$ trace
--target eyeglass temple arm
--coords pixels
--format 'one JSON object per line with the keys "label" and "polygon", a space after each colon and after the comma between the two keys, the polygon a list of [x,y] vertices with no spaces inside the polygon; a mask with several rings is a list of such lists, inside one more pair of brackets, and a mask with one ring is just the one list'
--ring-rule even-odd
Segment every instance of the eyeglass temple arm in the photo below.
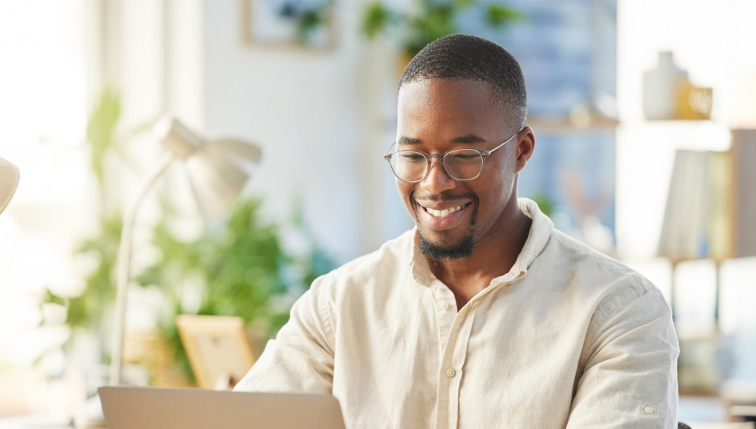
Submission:
{"label": "eyeglass temple arm", "polygon": [[519,131],[514,134],[508,139],[502,143],[498,146],[494,148],[489,151],[481,151],[481,155],[485,158],[493,152],[507,144],[525,128],[525,126],[523,126]]}
{"label": "eyeglass temple arm", "polygon": [[396,144],[396,142],[393,142],[391,146],[389,148],[387,152],[384,156],[384,159],[388,160],[386,161],[390,160],[391,154],[391,150]]}

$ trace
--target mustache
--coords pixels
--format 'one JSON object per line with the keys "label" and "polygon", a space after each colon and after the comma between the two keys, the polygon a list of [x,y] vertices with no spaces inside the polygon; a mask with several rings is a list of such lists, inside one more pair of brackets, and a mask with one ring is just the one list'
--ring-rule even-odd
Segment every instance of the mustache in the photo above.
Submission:
{"label": "mustache", "polygon": [[477,218],[479,199],[476,193],[470,192],[468,193],[464,193],[456,194],[452,193],[430,194],[421,194],[419,197],[411,194],[412,201],[412,205],[416,214],[420,210],[419,208],[418,201],[442,201],[466,199],[470,199],[472,203],[470,203],[472,211],[470,219],[470,225],[475,226],[477,222]]}
{"label": "mustache", "polygon": [[413,199],[417,201],[445,201],[454,200],[469,199],[474,202],[478,202],[478,196],[474,193],[470,192],[470,193],[457,194],[449,193],[433,194],[429,194],[413,195]]}

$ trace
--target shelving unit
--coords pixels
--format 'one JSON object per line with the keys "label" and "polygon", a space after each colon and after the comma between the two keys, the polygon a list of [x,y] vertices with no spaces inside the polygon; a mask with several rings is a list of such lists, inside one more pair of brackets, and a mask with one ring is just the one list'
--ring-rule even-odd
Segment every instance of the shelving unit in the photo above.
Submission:
{"label": "shelving unit", "polygon": [[563,118],[547,117],[536,117],[528,119],[528,125],[532,127],[536,132],[553,133],[570,133],[600,131],[614,131],[621,124],[618,120],[610,118],[594,116],[589,116],[584,118],[574,119],[567,117]]}

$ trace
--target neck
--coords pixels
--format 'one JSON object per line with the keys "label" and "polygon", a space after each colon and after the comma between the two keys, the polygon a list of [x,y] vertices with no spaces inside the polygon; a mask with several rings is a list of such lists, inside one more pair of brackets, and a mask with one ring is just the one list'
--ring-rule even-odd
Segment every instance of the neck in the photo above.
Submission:
{"label": "neck", "polygon": [[474,245],[472,255],[468,258],[453,260],[429,261],[431,272],[452,290],[456,298],[458,309],[465,305],[469,300],[488,286],[493,279],[509,272],[516,261],[527,239],[533,221],[521,212],[519,208],[516,195],[513,195],[497,220],[485,235]]}

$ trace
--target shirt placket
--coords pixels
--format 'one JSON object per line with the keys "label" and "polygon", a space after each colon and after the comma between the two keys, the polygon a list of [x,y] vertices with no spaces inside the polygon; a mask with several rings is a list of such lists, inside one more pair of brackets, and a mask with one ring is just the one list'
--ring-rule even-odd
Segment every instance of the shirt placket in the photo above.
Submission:
{"label": "shirt placket", "polygon": [[[432,291],[434,299],[434,304],[436,311],[439,333],[439,344],[445,347],[449,334],[454,322],[456,314],[456,302],[453,293],[444,286],[439,286],[440,282],[434,281],[432,287]],[[440,352],[443,358],[443,348]]]}
{"label": "shirt placket", "polygon": [[438,377],[438,384],[436,429],[457,428],[459,401],[459,391],[463,368],[467,353],[467,348],[479,300],[472,301],[460,311],[456,312],[456,305],[449,309],[450,304],[455,302],[453,294],[447,287],[437,287],[434,293],[439,324],[439,333],[441,340],[446,339],[442,354]]}

